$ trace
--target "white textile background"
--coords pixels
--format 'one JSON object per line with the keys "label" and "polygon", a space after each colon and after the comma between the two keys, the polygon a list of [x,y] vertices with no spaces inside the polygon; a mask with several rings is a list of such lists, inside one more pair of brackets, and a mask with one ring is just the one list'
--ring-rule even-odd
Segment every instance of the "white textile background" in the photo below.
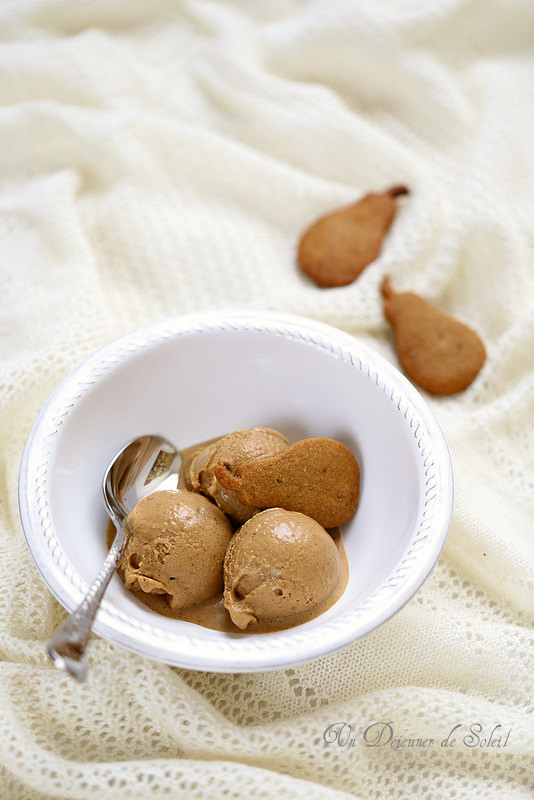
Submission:
{"label": "white textile background", "polygon": [[[530,0],[381,0],[371,3],[330,0],[182,0],[5,0],[0,5],[0,344],[1,348],[0,637],[0,797],[11,800],[179,798],[471,798],[527,800],[533,796],[532,650],[534,490],[534,6]],[[17,475],[23,444],[38,410],[64,374],[100,344],[129,329],[182,311],[235,306],[286,310],[329,322],[362,338],[397,364],[377,287],[387,271],[398,289],[413,289],[475,327],[487,345],[489,358],[478,380],[460,396],[429,400],[450,445],[456,481],[455,511],[445,550],[430,578],[407,606],[379,630],[335,655],[292,669],[252,675],[216,675],[190,672],[151,662],[96,637],[92,644],[91,681],[80,687],[48,664],[42,644],[66,615],[45,587],[27,551],[17,511]],[[297,271],[294,251],[299,234],[314,217],[371,191],[403,182],[412,188],[379,259],[348,287],[321,291]],[[511,730],[506,749],[471,747],[366,748],[361,732],[377,721],[392,722],[396,736],[444,739],[455,724]],[[338,720],[352,724],[354,747],[325,743],[324,728]]]}

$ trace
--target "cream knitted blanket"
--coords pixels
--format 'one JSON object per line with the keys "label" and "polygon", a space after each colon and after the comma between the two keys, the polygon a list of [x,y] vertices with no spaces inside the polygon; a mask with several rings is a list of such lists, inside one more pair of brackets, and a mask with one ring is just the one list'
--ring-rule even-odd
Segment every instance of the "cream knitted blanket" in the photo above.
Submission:
{"label": "cream knitted blanket", "polygon": [[[10,800],[156,798],[472,798],[524,800],[532,797],[532,643],[534,496],[534,158],[534,7],[530,0],[381,0],[372,4],[335,0],[69,0],[5,0],[0,6],[1,455],[0,530],[0,797]],[[187,310],[235,306],[286,310],[326,321],[357,335],[396,362],[377,287],[387,271],[399,289],[413,289],[475,327],[487,345],[489,359],[477,381],[461,396],[429,400],[450,444],[456,483],[455,511],[445,551],[429,579],[408,605],[379,630],[340,652],[305,666],[266,674],[222,675],[194,673],[151,662],[97,637],[92,644],[92,681],[81,687],[55,670],[46,659],[42,644],[66,615],[44,585],[28,553],[17,514],[17,475],[23,444],[39,408],[64,374],[101,343],[136,326]],[[294,265],[298,234],[317,215],[399,181],[413,189],[379,259],[348,288],[319,290]],[[378,730],[374,723],[390,723],[394,736],[385,746],[365,746]],[[392,746],[393,739],[435,739],[431,746]],[[347,722],[340,737],[324,735],[329,725]]]}

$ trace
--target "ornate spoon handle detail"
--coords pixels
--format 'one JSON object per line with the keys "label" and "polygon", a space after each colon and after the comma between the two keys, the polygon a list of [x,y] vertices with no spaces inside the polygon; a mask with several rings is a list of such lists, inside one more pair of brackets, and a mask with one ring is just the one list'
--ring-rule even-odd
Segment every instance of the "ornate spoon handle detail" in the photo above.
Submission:
{"label": "ornate spoon handle detail", "polygon": [[133,440],[119,451],[104,473],[102,485],[104,504],[108,514],[116,529],[116,535],[101,569],[78,607],[48,641],[46,647],[47,653],[55,665],[80,681],[85,680],[87,673],[87,647],[95,617],[103,596],[125,548],[129,535],[128,516],[138,502],[171,478],[172,488],[177,489],[182,459],[180,453],[166,440],[158,436],[146,435]]}
{"label": "ornate spoon handle detail", "polygon": [[61,668],[80,681],[84,681],[87,673],[87,645],[91,634],[92,624],[104,593],[123,553],[128,537],[126,530],[119,522],[114,520],[117,531],[115,538],[101,569],[78,608],[72,613],[61,627],[56,631],[47,644],[47,653],[57,666]]}

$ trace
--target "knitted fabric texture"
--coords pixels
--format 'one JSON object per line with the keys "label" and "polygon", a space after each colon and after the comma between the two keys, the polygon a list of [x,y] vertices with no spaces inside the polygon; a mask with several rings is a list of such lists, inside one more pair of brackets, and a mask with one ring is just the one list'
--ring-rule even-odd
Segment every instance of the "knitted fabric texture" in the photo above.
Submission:
{"label": "knitted fabric texture", "polygon": [[[528,800],[534,791],[532,702],[534,459],[534,162],[533,50],[534,6],[529,0],[452,0],[357,3],[340,0],[221,1],[19,0],[0,4],[1,445],[0,540],[0,797],[16,800],[158,798],[385,798]],[[301,667],[257,674],[207,674],[178,669],[143,658],[96,636],[91,643],[90,682],[81,686],[50,665],[43,644],[66,615],[44,584],[26,546],[18,515],[17,480],[22,449],[35,415],[61,378],[84,357],[114,336],[163,317],[198,309],[234,307],[277,309],[320,319],[355,335],[398,365],[378,288],[383,274],[390,274],[396,290],[413,290],[474,327],[487,345],[488,360],[474,384],[457,397],[427,398],[448,440],[455,476],[455,508],[446,547],[430,578],[403,609],[375,632],[341,651]],[[399,182],[411,187],[379,258],[348,287],[326,290],[317,288],[295,265],[298,236],[319,215]],[[432,747],[367,747],[363,731],[376,722],[391,723],[396,738],[434,738]],[[475,724],[482,740],[499,724],[507,747],[469,746],[464,739]],[[346,721],[354,743],[327,742],[326,728]],[[456,724],[456,745],[440,746]]]}

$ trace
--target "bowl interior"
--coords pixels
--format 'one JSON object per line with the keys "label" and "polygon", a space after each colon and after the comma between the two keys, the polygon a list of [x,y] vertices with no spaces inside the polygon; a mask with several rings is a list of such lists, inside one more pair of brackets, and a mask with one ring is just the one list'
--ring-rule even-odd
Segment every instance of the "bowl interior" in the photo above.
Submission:
{"label": "bowl interior", "polygon": [[[435,442],[441,435],[419,395],[387,363],[365,350],[360,358],[355,340],[318,324],[306,327],[305,320],[283,326],[235,318],[232,324],[197,324],[185,316],[174,328],[154,328],[113,342],[85,363],[62,384],[43,411],[27,449],[27,473],[39,476],[39,460],[46,462],[46,476],[39,508],[33,509],[40,521],[39,530],[30,518],[25,525],[30,547],[52,590],[69,609],[75,606],[104,561],[106,517],[101,496],[101,478],[112,456],[130,439],[145,433],[160,434],[182,448],[244,427],[263,426],[276,428],[293,441],[313,435],[339,439],[355,453],[361,467],[361,499],[356,515],[342,528],[350,569],[349,585],[340,600],[323,615],[298,628],[258,636],[225,634],[154,614],[126,591],[117,575],[112,579],[95,627],[99,631],[139,651],[175,663],[203,669],[260,669],[306,659],[339,646],[341,638],[356,638],[399,608],[425,576],[393,597],[365,614],[365,603],[385,586],[411,549],[418,531],[420,543],[434,539],[429,548],[419,547],[428,573],[445,538],[443,514],[434,514],[425,526],[425,512],[437,503],[450,510],[443,441]],[[364,611],[353,619],[353,637],[343,630],[348,616],[363,604]],[[32,517],[34,484],[28,479],[28,517]],[[209,655],[211,647],[228,656],[227,664]],[[432,521],[438,516],[439,528],[432,537]],[[193,650],[190,657],[178,651],[185,645]],[[430,452],[433,470],[427,469]]]}

